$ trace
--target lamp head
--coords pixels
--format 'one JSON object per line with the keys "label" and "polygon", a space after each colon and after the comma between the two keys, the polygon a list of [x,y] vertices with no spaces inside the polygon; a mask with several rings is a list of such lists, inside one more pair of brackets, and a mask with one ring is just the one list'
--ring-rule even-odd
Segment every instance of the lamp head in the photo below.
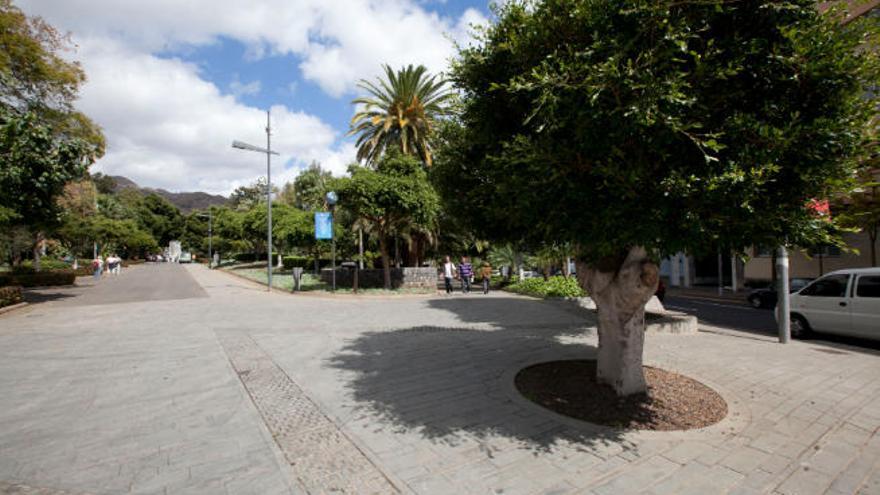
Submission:
{"label": "lamp head", "polygon": [[335,206],[338,200],[337,194],[334,191],[330,191],[326,194],[325,198],[329,206]]}

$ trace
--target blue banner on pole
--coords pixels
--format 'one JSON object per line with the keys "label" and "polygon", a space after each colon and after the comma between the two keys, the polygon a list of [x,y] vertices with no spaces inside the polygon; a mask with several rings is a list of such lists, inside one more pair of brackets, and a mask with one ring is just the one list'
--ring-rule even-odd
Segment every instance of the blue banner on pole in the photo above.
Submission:
{"label": "blue banner on pole", "polygon": [[332,217],[330,212],[315,212],[315,235],[316,239],[332,239]]}

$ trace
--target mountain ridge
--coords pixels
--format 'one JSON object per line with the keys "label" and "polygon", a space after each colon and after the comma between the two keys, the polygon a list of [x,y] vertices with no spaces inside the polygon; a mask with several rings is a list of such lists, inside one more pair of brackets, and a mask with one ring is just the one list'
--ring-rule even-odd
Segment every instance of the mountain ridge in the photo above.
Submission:
{"label": "mountain ridge", "polygon": [[202,191],[182,192],[173,192],[158,188],[142,187],[131,179],[123,176],[109,176],[114,182],[114,190],[119,191],[125,189],[135,189],[144,194],[156,194],[166,199],[173,204],[183,213],[188,213],[195,210],[205,209],[211,206],[223,206],[229,202],[229,198],[221,195],[210,194]]}

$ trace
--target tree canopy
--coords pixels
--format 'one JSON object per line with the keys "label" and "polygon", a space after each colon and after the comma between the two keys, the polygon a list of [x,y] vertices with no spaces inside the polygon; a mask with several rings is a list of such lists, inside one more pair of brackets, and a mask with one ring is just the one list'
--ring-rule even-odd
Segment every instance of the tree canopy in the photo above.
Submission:
{"label": "tree canopy", "polygon": [[395,148],[405,154],[417,156],[429,167],[432,163],[432,138],[436,119],[449,113],[451,102],[456,95],[447,88],[446,81],[429,75],[425,67],[411,65],[396,71],[385,64],[385,80],[378,77],[375,84],[363,79],[358,86],[370,95],[353,100],[354,104],[362,106],[352,119],[349,135],[357,135],[357,158],[372,163],[377,162],[388,148]]}
{"label": "tree canopy", "polygon": [[338,193],[340,206],[351,212],[355,217],[363,219],[371,225],[371,230],[378,239],[383,260],[386,288],[390,288],[390,257],[387,243],[389,235],[410,223],[425,225],[433,223],[439,211],[439,197],[430,183],[421,163],[417,158],[401,154],[398,150],[390,149],[376,165],[375,169],[356,165],[349,167],[350,177],[336,180],[335,188]]}
{"label": "tree canopy", "polygon": [[876,94],[868,92],[879,79],[877,52],[862,50],[863,45],[878,46],[877,19],[861,18],[842,27],[833,14],[820,15],[813,1],[692,2],[549,0],[538,3],[509,2],[498,10],[498,21],[484,32],[482,44],[462,50],[453,67],[452,80],[464,94],[460,128],[449,131],[434,176],[454,214],[483,229],[489,238],[515,241],[524,238],[536,245],[547,239],[576,242],[583,259],[620,258],[627,248],[640,245],[657,254],[714,251],[720,246],[735,249],[781,241],[802,242],[820,235],[824,227],[805,206],[809,199],[826,197],[850,176],[876,128]]}

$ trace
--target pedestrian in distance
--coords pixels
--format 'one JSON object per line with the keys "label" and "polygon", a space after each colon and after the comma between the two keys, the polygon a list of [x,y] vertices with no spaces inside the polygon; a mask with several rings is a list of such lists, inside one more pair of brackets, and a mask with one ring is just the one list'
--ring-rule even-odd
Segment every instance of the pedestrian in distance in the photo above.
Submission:
{"label": "pedestrian in distance", "polygon": [[445,256],[445,260],[443,266],[443,273],[446,293],[448,294],[452,293],[452,280],[456,275],[456,268],[455,264],[451,262],[450,256]]}
{"label": "pedestrian in distance", "polygon": [[463,256],[460,263],[458,267],[458,271],[462,286],[462,292],[466,294],[469,293],[471,281],[474,274],[472,265],[469,261],[467,256]]}
{"label": "pedestrian in distance", "polygon": [[483,293],[488,295],[490,282],[492,274],[492,267],[488,261],[483,261],[481,265],[480,273],[482,280]]}
{"label": "pedestrian in distance", "polygon": [[92,263],[93,273],[94,279],[97,280],[101,278],[103,267],[103,261],[100,256],[99,256],[94,259]]}

